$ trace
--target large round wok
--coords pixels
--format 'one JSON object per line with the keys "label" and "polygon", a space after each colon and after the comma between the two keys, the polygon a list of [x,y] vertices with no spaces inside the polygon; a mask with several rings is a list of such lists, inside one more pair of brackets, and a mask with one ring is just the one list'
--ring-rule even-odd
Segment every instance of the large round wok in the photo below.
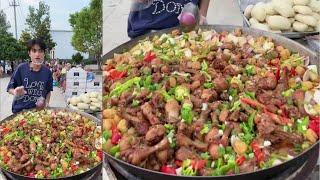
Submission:
{"label": "large round wok", "polygon": [[[72,176],[57,178],[55,178],[61,180],[66,179],[75,180],[79,180],[90,177],[91,176],[96,172],[99,171],[101,171],[102,167],[102,162],[97,165],[89,170],[79,174]],[[83,116],[88,118],[94,122],[95,124],[100,125],[101,123],[101,121],[95,117],[89,114],[81,112],[66,108],[51,107],[45,109],[60,110],[66,110],[70,112],[76,112],[82,115]],[[3,173],[9,178],[15,180],[29,180],[38,179],[25,176],[15,173],[9,171],[2,168]],[[8,121],[14,118],[18,114],[14,114],[4,119],[0,122],[0,125],[7,121]],[[28,110],[23,110],[26,111],[30,111]],[[50,178],[45,178],[48,179]]]}
{"label": "large round wok", "polygon": [[[105,157],[111,162],[132,174],[142,179],[148,179],[157,180],[164,179],[168,180],[189,179],[224,179],[226,178],[231,180],[250,179],[267,179],[276,175],[290,168],[294,167],[298,167],[302,166],[313,153],[311,152],[316,152],[317,156],[313,158],[319,158],[319,139],[317,143],[316,143],[307,150],[296,157],[279,165],[270,168],[249,173],[244,173],[235,175],[215,176],[214,177],[208,176],[196,176],[198,177],[190,176],[178,176],[170,175],[138,167],[123,161],[115,158],[107,153],[105,153]],[[204,26],[200,26],[201,29],[213,29],[218,32],[227,31],[231,32],[236,28],[241,28],[244,34],[249,34],[254,37],[259,36],[265,36],[270,37],[274,39],[275,43],[280,44],[289,49],[293,51],[298,52],[302,55],[309,56],[310,60],[310,64],[316,64],[319,70],[320,65],[320,61],[319,56],[312,51],[294,41],[282,36],[268,32],[254,29],[240,27],[236,26],[214,25],[208,25]],[[151,37],[156,35],[160,35],[164,33],[169,33],[174,29],[178,29],[183,30],[183,27],[176,27],[173,28],[162,30],[142,36],[138,37],[127,42],[117,47],[104,55],[103,59],[106,60],[113,58],[115,53],[122,53],[133,47],[135,45],[141,40],[149,36]]]}

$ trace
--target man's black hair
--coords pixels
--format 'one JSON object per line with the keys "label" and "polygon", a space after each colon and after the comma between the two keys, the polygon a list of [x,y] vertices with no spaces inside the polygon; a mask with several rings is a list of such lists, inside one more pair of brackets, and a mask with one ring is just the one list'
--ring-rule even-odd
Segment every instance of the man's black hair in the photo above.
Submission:
{"label": "man's black hair", "polygon": [[38,45],[39,46],[41,50],[45,51],[47,47],[43,40],[39,38],[35,39],[32,39],[27,42],[27,46],[28,52],[31,50],[34,45]]}

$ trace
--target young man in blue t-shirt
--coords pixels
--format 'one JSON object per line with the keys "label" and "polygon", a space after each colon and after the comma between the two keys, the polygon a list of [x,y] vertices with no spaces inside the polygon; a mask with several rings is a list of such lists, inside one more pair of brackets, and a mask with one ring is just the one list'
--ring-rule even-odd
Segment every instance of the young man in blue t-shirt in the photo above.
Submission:
{"label": "young man in blue t-shirt", "polygon": [[[129,37],[132,38],[151,32],[151,30],[159,30],[173,27],[179,25],[179,20],[177,19],[183,8],[186,4],[191,2],[199,6],[200,20],[200,24],[203,24],[206,20],[207,12],[210,0],[154,0],[151,6],[145,9],[138,11],[134,11],[130,12],[128,19],[128,23],[127,32]],[[143,2],[147,0],[138,0]]]}
{"label": "young man in blue t-shirt", "polygon": [[28,42],[27,47],[31,62],[26,62],[19,65],[13,74],[9,83],[7,87],[7,91],[14,96],[12,107],[12,112],[15,113],[19,112],[25,109],[38,108],[43,108],[48,105],[50,99],[51,91],[53,91],[53,80],[51,71],[43,64],[45,53],[46,46],[42,39],[33,39]]}

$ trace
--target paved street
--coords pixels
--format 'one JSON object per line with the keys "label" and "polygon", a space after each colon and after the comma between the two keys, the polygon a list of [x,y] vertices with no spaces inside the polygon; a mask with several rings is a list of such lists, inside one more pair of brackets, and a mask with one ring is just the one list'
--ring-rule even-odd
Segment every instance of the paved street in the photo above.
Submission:
{"label": "paved street", "polygon": [[[11,78],[7,77],[5,78],[1,78],[0,81],[0,120],[4,120],[3,119],[13,113],[11,111],[11,106],[13,98],[13,96],[6,92],[6,86],[7,86],[10,79]],[[49,105],[51,107],[65,107],[66,105],[66,103],[64,99],[64,96],[60,89],[56,87],[54,87],[54,91],[52,92],[51,99]]]}
{"label": "paved street", "polygon": [[[103,55],[117,46],[129,40],[127,36],[127,19],[129,14],[130,6],[130,1],[126,0],[104,0],[103,3]],[[233,0],[223,0],[225,1],[217,0],[211,0],[209,5],[207,18],[208,24],[238,25],[242,26],[243,21],[240,13],[240,9],[238,6],[237,1]]]}

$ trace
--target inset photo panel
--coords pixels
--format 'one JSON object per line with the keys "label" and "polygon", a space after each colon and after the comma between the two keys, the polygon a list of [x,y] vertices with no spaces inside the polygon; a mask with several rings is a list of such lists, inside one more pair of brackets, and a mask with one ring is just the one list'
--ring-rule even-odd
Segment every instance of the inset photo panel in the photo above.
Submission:
{"label": "inset photo panel", "polygon": [[0,180],[37,179],[66,179],[89,180],[102,180],[103,159],[102,142],[102,78],[102,0],[63,1],[57,0],[0,0],[0,115]]}

